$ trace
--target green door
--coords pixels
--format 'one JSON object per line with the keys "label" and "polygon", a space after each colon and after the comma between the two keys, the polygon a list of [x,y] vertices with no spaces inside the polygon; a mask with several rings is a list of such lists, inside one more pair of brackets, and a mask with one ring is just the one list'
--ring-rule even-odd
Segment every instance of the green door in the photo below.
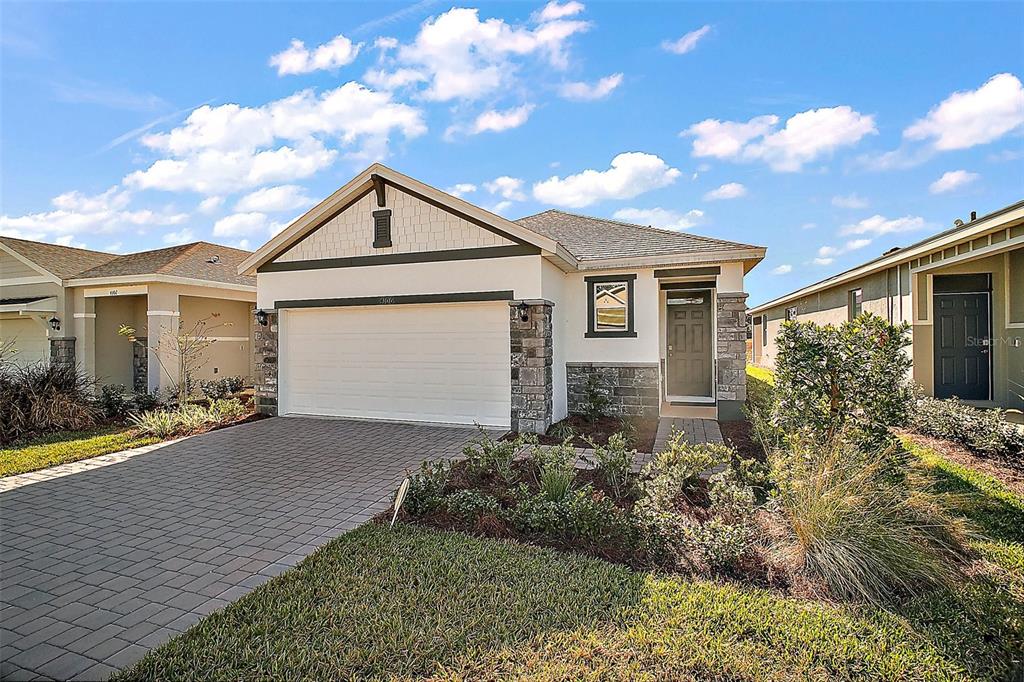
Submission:
{"label": "green door", "polygon": [[666,377],[667,393],[671,396],[710,397],[712,374],[712,325],[710,292],[669,292],[667,311],[667,358]]}

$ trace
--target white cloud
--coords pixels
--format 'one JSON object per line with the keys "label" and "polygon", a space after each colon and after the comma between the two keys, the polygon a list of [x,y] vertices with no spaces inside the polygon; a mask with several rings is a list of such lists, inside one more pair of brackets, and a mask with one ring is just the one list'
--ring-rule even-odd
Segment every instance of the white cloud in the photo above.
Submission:
{"label": "white cloud", "polygon": [[843,195],[834,196],[831,201],[832,205],[839,208],[856,209],[864,208],[868,206],[868,202],[865,198],[861,197],[855,193],[852,194],[843,196]]}
{"label": "white cloud", "polygon": [[163,242],[168,245],[179,245],[194,241],[195,237],[194,232],[189,228],[180,229],[182,230],[165,233],[162,238]]}
{"label": "white cloud", "polygon": [[513,205],[513,202],[508,200],[504,200],[499,202],[490,209],[491,212],[497,214],[501,215],[502,214]]}
{"label": "white cloud", "polygon": [[189,218],[188,214],[166,210],[156,211],[148,209],[128,210],[132,194],[116,186],[96,195],[86,195],[78,191],[66,192],[50,200],[55,210],[16,216],[0,215],[0,232],[13,236],[30,239],[55,238],[71,235],[92,234],[108,234],[134,229],[181,224]]}
{"label": "white cloud", "polygon": [[706,193],[703,198],[707,201],[724,200],[739,198],[744,196],[748,193],[746,187],[740,183],[732,182],[724,184],[717,188]]}
{"label": "white cloud", "polygon": [[771,274],[776,275],[784,275],[792,272],[792,265],[788,264],[782,264],[771,270]]}
{"label": "white cloud", "polygon": [[823,246],[818,249],[818,257],[828,257],[836,255],[840,252],[837,248],[829,246]]}
{"label": "white cloud", "polygon": [[445,190],[450,195],[460,198],[467,194],[475,192],[477,190],[477,186],[471,183],[459,183]]}
{"label": "white cloud", "polygon": [[561,4],[555,0],[551,0],[536,16],[537,21],[542,22],[551,21],[564,18],[568,16],[573,16],[584,11],[585,7],[582,3],[574,0]]}
{"label": "white cloud", "polygon": [[63,246],[83,249],[87,248],[85,243],[75,240],[74,235],[65,235],[55,239],[53,243]]}
{"label": "white cloud", "polygon": [[872,243],[872,239],[863,238],[861,239],[855,239],[846,242],[843,247],[844,252],[847,252],[860,249]]}
{"label": "white cloud", "polygon": [[318,46],[312,50],[307,49],[303,41],[294,39],[286,50],[272,56],[269,61],[270,65],[276,67],[279,76],[294,74],[302,74],[320,70],[334,70],[353,62],[361,49],[362,43],[356,44],[343,35],[338,35],[330,41]]}
{"label": "white cloud", "polygon": [[813,222],[808,222],[801,225],[801,229],[805,230],[809,230],[817,228],[817,224]]}
{"label": "white cloud", "polygon": [[816,265],[825,266],[829,265],[834,262],[834,258],[830,257],[818,257],[814,258],[812,262]]}
{"label": "white cloud", "polygon": [[243,197],[236,203],[235,211],[240,213],[253,212],[271,213],[306,208],[314,204],[314,200],[304,194],[304,188],[297,185],[282,185],[273,187],[262,188]]}
{"label": "white cloud", "polygon": [[566,99],[581,101],[591,101],[601,99],[608,96],[622,83],[623,73],[616,73],[600,79],[594,83],[580,82],[569,82],[562,84],[559,90],[560,95]]}
{"label": "white cloud", "polygon": [[348,156],[362,160],[383,157],[392,136],[399,132],[408,140],[426,132],[422,110],[392,100],[391,94],[371,90],[355,81],[318,95],[307,89],[259,107],[244,107],[234,104],[213,107],[205,105],[194,110],[182,125],[168,132],[142,137],[143,145],[171,156],[157,161],[148,168],[128,174],[124,183],[130,187],[175,191],[188,190],[211,194],[229,193],[275,182],[286,182],[307,177],[331,165],[340,151],[326,146],[327,142],[338,143],[347,150]]}
{"label": "white cloud", "polygon": [[385,91],[392,91],[427,80],[427,76],[415,69],[407,68],[400,68],[391,72],[385,69],[370,69],[364,75],[364,80],[371,85]]}
{"label": "white cloud", "polygon": [[493,110],[485,111],[476,118],[470,130],[470,134],[478,134],[484,132],[498,132],[519,127],[525,123],[534,109],[534,105],[530,104],[524,105],[503,111]]}
{"label": "white cloud", "polygon": [[198,206],[198,212],[205,214],[211,214],[221,207],[224,201],[224,198],[220,196],[210,196],[201,201]]}
{"label": "white cloud", "polygon": [[933,194],[937,194],[949,192],[974,182],[981,176],[979,174],[963,170],[957,170],[946,172],[929,186],[929,191]]}
{"label": "white cloud", "polygon": [[515,201],[525,201],[527,197],[522,190],[524,182],[521,179],[508,176],[502,176],[484,184],[485,189],[492,194],[497,194],[505,199]]}
{"label": "white cloud", "polygon": [[694,137],[692,154],[697,157],[711,157],[741,161],[761,160],[778,172],[799,171],[805,164],[832,153],[839,148],[855,144],[867,135],[877,133],[873,116],[861,114],[848,106],[831,107],[800,112],[788,119],[782,129],[775,129],[780,119],[773,115],[755,117],[745,123],[710,119],[695,124],[681,134]]}
{"label": "white cloud", "polygon": [[626,222],[671,230],[686,230],[696,225],[704,215],[703,211],[693,209],[685,213],[661,208],[644,209],[632,208],[624,208],[614,212],[612,217]]}
{"label": "white cloud", "polygon": [[609,170],[599,171],[590,169],[562,178],[555,176],[533,185],[533,196],[539,201],[560,206],[579,208],[607,199],[629,199],[645,192],[667,186],[675,182],[681,173],[678,169],[670,167],[658,156],[640,152],[628,152],[617,155],[612,161]]}
{"label": "white cloud", "polygon": [[1017,77],[1009,73],[1002,73],[994,76],[976,90],[955,92],[904,131],[904,137],[911,140],[928,140],[934,149],[942,151],[968,148],[993,141],[1024,124],[1024,87]]}
{"label": "white cloud", "polygon": [[[407,85],[423,80],[425,85],[420,94],[425,99],[435,101],[474,100],[508,87],[513,83],[524,58],[535,57],[547,66],[562,69],[568,65],[569,39],[589,29],[589,22],[562,18],[548,18],[558,12],[553,8],[535,17],[536,26],[513,26],[498,18],[480,19],[478,9],[454,8],[423,22],[415,39],[410,43],[398,46],[393,57],[387,56],[384,66],[374,77],[378,83],[391,83],[393,75],[402,69],[409,70],[403,79]],[[566,17],[566,8],[573,8],[572,14],[582,10],[582,4],[557,5]],[[411,79],[412,73],[419,74],[422,78]]]}
{"label": "white cloud", "polygon": [[877,214],[858,222],[840,227],[840,234],[844,235],[857,234],[870,234],[876,236],[886,234],[919,230],[928,226],[922,217],[906,216],[899,218],[889,219]]}
{"label": "white cloud", "polygon": [[690,32],[678,39],[673,41],[666,41],[662,42],[662,48],[670,52],[681,55],[690,52],[696,48],[700,40],[704,38],[713,28],[709,25],[705,25],[700,28]]}
{"label": "white cloud", "polygon": [[213,229],[213,235],[217,237],[247,237],[256,234],[264,234],[268,228],[267,216],[259,212],[248,212],[246,213],[237,213],[224,217],[215,223]]}

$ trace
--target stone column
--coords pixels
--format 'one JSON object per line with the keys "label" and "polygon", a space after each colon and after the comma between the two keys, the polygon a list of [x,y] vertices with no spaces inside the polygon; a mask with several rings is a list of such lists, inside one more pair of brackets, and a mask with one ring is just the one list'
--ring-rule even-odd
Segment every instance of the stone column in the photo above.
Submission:
{"label": "stone column", "polygon": [[746,398],[746,302],[747,294],[743,292],[718,292],[717,297],[717,403],[719,420],[726,421],[738,420],[743,418],[742,406]]}
{"label": "stone column", "polygon": [[[510,321],[511,410],[511,430],[519,432],[545,433],[552,421],[553,409],[553,359],[552,302],[540,299],[509,301]],[[525,302],[527,308],[527,319],[523,321],[519,306]]]}
{"label": "stone column", "polygon": [[148,359],[147,355],[148,341],[148,337],[136,337],[136,342],[131,344],[132,350],[132,363],[133,391],[137,393],[146,393],[148,390]]}
{"label": "stone column", "polygon": [[49,338],[50,363],[53,365],[63,365],[75,367],[76,363],[75,347],[76,345],[76,338],[72,336],[70,337]]}
{"label": "stone column", "polygon": [[261,325],[253,319],[253,328],[255,408],[257,412],[276,417],[278,413],[278,329],[279,315],[277,311],[267,310],[267,325]]}

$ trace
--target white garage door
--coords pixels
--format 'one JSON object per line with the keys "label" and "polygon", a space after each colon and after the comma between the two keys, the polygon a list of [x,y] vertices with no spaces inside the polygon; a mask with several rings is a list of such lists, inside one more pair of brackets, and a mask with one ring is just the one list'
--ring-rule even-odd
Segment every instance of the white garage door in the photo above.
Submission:
{"label": "white garage door", "polygon": [[280,392],[282,413],[487,425],[508,427],[510,420],[509,312],[507,303],[479,303],[353,307],[284,311],[280,337]]}
{"label": "white garage door", "polygon": [[38,322],[31,319],[21,318],[10,318],[8,319],[0,319],[0,342],[4,343],[12,341],[17,352],[11,359],[16,365],[24,366],[41,362],[47,362],[49,358],[49,343],[45,331]]}

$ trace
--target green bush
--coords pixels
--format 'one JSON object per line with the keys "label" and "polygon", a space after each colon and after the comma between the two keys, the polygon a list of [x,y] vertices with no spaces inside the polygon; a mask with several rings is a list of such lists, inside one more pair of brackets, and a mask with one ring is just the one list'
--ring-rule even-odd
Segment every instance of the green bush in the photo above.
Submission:
{"label": "green bush", "polygon": [[787,433],[808,430],[824,442],[830,442],[844,431],[869,445],[878,446],[890,441],[888,427],[905,423],[911,396],[908,379],[911,357],[903,350],[910,344],[908,324],[893,325],[870,313],[865,313],[838,326],[794,321],[784,323],[778,339],[772,418],[775,428]]}
{"label": "green bush", "polygon": [[236,399],[212,401],[208,408],[195,404],[187,404],[171,410],[159,410],[129,415],[129,421],[142,432],[161,438],[165,438],[175,435],[185,435],[203,429],[206,425],[231,422],[247,413],[247,409]]}
{"label": "green bush", "polygon": [[163,439],[168,438],[178,432],[179,424],[174,411],[152,411],[139,414],[130,414],[128,419],[141,433],[151,435]]}
{"label": "green bush", "polygon": [[630,537],[632,532],[628,518],[613,502],[588,485],[569,491],[560,500],[553,500],[542,494],[531,494],[524,485],[517,489],[515,506],[507,512],[507,519],[518,531],[555,540],[577,540],[595,542],[613,538],[619,540]]}
{"label": "green bush", "polygon": [[248,414],[248,410],[244,404],[238,399],[232,398],[228,399],[212,400],[208,408],[208,412],[215,422],[227,422],[236,420]]}
{"label": "green bush", "polygon": [[632,467],[637,453],[635,449],[627,449],[627,438],[622,432],[611,435],[604,447],[588,441],[594,451],[592,462],[604,481],[612,490],[616,497],[621,497],[627,492],[631,482]]}
{"label": "green bush", "polygon": [[239,392],[244,387],[244,381],[242,377],[238,376],[224,377],[214,380],[200,382],[200,389],[205,397],[211,400],[222,399]]}
{"label": "green bush", "polygon": [[136,392],[133,397],[133,406],[135,411],[143,412],[155,409],[159,405],[160,401],[159,397],[156,394],[147,392]]}
{"label": "green bush", "polygon": [[515,439],[494,441],[482,427],[478,427],[479,435],[477,439],[463,448],[463,454],[466,459],[467,470],[473,477],[495,476],[504,482],[511,483],[515,481],[517,475],[512,466],[516,457],[525,446],[536,443],[536,436],[532,434],[518,434]]}
{"label": "green bush", "polygon": [[938,400],[920,395],[910,411],[909,427],[920,433],[956,442],[981,455],[1014,458],[1024,457],[1024,427],[1010,423],[999,410],[979,409],[964,404],[956,399]]}
{"label": "green bush", "polygon": [[557,446],[534,446],[531,458],[536,468],[537,482],[541,496],[546,500],[557,503],[562,501],[567,495],[571,489],[576,476],[575,464],[576,451],[568,440]]}
{"label": "green bush", "polygon": [[773,452],[773,475],[776,486],[774,502],[786,521],[787,536],[778,548],[780,555],[795,559],[797,570],[821,581],[835,597],[884,603],[902,595],[918,595],[938,586],[949,586],[961,575],[960,568],[967,553],[964,547],[965,532],[961,522],[955,521],[926,493],[914,492],[889,472],[890,453],[860,450],[852,444],[839,441],[823,445],[817,440],[791,440],[790,450]]}
{"label": "green bush", "polygon": [[443,503],[446,510],[454,516],[468,523],[476,523],[483,515],[499,515],[500,503],[495,497],[476,490],[468,489],[455,492],[444,498]]}
{"label": "green bush", "polygon": [[668,442],[668,448],[656,456],[643,470],[640,484],[642,497],[655,499],[660,504],[669,504],[681,495],[693,492],[699,485],[701,473],[723,468],[729,465],[735,454],[728,446],[712,443],[690,444],[685,441],[685,435],[681,432],[674,432]]}
{"label": "green bush", "polygon": [[578,434],[578,432],[574,426],[566,421],[563,420],[555,424],[551,429],[549,435],[561,441],[571,441],[575,439]]}
{"label": "green bush", "polygon": [[610,404],[610,400],[601,384],[600,376],[597,374],[589,374],[585,391],[585,398],[582,406],[583,410],[583,416],[591,423],[595,422],[605,415]]}
{"label": "green bush", "polygon": [[101,387],[100,394],[98,398],[98,404],[104,415],[108,419],[124,419],[132,409],[134,405],[126,387],[119,384],[108,384]]}
{"label": "green bush", "polygon": [[80,430],[93,427],[101,415],[93,396],[93,381],[74,366],[58,363],[39,363],[21,367],[4,360],[0,362],[0,443],[11,442],[32,434],[63,430]]}
{"label": "green bush", "polygon": [[439,460],[434,462],[426,461],[422,462],[418,473],[409,476],[410,485],[402,506],[409,514],[415,517],[422,516],[435,510],[441,505],[443,493],[449,481],[451,470],[451,463],[446,460]]}

